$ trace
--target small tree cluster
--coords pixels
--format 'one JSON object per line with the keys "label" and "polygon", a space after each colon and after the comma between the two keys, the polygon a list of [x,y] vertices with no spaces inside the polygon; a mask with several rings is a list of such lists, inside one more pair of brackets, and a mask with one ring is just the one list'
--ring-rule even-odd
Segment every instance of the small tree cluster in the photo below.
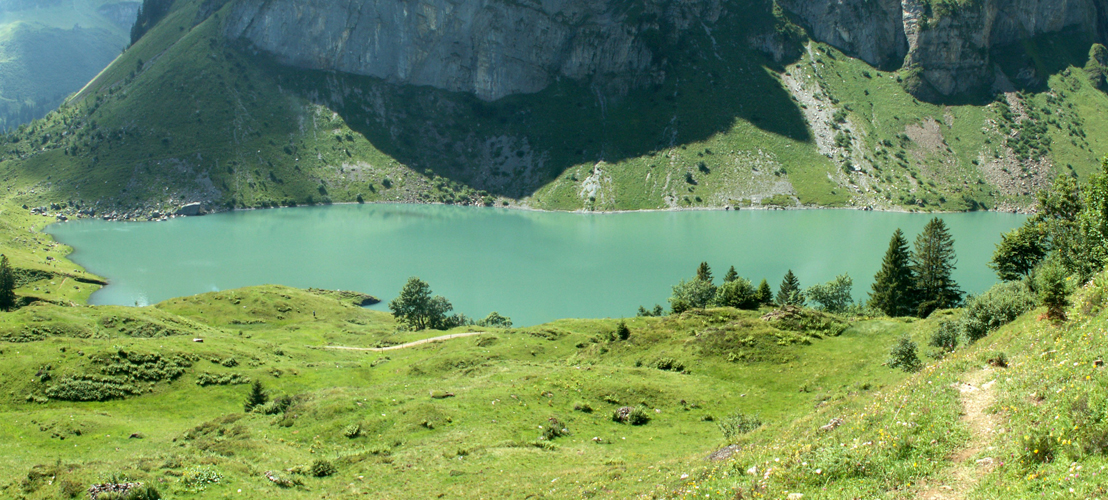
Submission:
{"label": "small tree cluster", "polygon": [[853,281],[848,274],[843,274],[824,284],[818,284],[808,288],[804,293],[805,297],[818,304],[820,309],[832,313],[843,313],[853,304],[852,291]]}
{"label": "small tree cluster", "polygon": [[[721,307],[731,307],[743,309],[755,309],[768,303],[770,294],[768,285],[764,280],[756,290],[750,281],[738,275],[733,266],[729,270],[724,277],[723,284],[717,287],[714,283],[710,267],[705,261],[698,266],[696,277],[688,281],[684,280],[674,286],[672,295],[669,299],[673,313],[677,314],[692,309],[701,309],[714,306]],[[653,313],[640,306],[639,316],[659,316],[661,312],[660,306],[656,306]]]}
{"label": "small tree cluster", "polygon": [[[433,296],[429,285],[417,277],[411,277],[402,289],[398,297],[390,302],[388,306],[396,319],[413,330],[434,329],[443,330],[467,324],[473,324],[472,320],[461,314],[449,315],[453,308],[452,304],[445,298],[441,296]],[[499,318],[504,321],[508,319],[497,315],[493,319]]]}
{"label": "small tree cluster", "polygon": [[953,248],[953,240],[943,220],[937,217],[930,220],[914,242],[914,252],[909,250],[902,231],[898,229],[894,232],[880,269],[875,276],[870,297],[870,305],[892,317],[912,315],[927,317],[936,309],[956,307],[962,303],[962,292],[952,276],[957,261]]}

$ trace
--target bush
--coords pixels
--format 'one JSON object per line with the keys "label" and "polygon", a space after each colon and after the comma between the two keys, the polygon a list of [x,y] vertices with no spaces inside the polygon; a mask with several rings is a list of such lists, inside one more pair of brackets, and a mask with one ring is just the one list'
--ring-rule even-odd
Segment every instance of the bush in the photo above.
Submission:
{"label": "bush", "polygon": [[826,283],[814,285],[810,287],[804,292],[804,296],[808,299],[819,304],[818,308],[827,312],[834,313],[842,313],[854,302],[851,295],[853,282],[849,275],[843,274]]}
{"label": "bush", "polygon": [[621,407],[613,411],[612,420],[619,423],[625,423],[638,426],[648,423],[650,419],[646,412],[637,407],[628,407]]}
{"label": "bush", "polygon": [[502,316],[498,313],[494,311],[489,314],[486,318],[477,322],[476,325],[482,327],[505,328],[511,328],[513,324],[509,317]]}
{"label": "bush", "polygon": [[188,489],[195,491],[201,491],[211,484],[217,484],[222,480],[223,476],[218,470],[211,466],[194,466],[185,471],[181,477],[180,481]]}
{"label": "bush", "polygon": [[1042,304],[1047,307],[1047,317],[1056,320],[1065,320],[1065,308],[1069,306],[1067,279],[1066,272],[1063,266],[1054,258],[1044,263],[1035,273],[1035,284]]}
{"label": "bush", "polygon": [[960,331],[970,343],[975,342],[989,333],[1012,321],[1020,315],[1032,309],[1035,305],[1035,298],[1030,289],[1022,282],[1013,281],[995,285],[983,294],[969,300],[959,322]]}
{"label": "bush", "polygon": [[343,435],[348,438],[352,439],[358,437],[361,433],[361,424],[352,424],[347,426],[343,430]]}
{"label": "bush", "polygon": [[543,432],[540,439],[548,440],[552,440],[565,435],[569,434],[568,428],[556,418],[552,417],[548,419],[548,420],[546,425],[542,426]]}
{"label": "bush", "polygon": [[762,421],[756,416],[752,416],[741,413],[734,413],[716,424],[726,439],[733,440],[738,436],[753,431],[762,425]]}
{"label": "bush", "polygon": [[251,379],[238,373],[233,373],[220,375],[204,372],[197,377],[196,384],[202,387],[213,385],[236,385],[250,383]]}
{"label": "bush", "polygon": [[336,473],[337,471],[336,467],[329,461],[320,459],[313,462],[310,468],[310,472],[312,476],[321,478],[330,476]]}
{"label": "bush", "polygon": [[903,336],[892,349],[890,353],[890,358],[887,363],[890,368],[900,368],[907,372],[913,372],[919,370],[922,365],[917,354],[917,345],[907,336]]}
{"label": "bush", "polygon": [[79,375],[61,379],[58,383],[47,387],[45,393],[48,398],[66,401],[105,401],[115,399],[121,399],[129,396],[141,394],[142,390],[134,385],[113,377],[101,377],[89,375]]}
{"label": "bush", "polygon": [[716,293],[716,287],[710,282],[695,278],[689,281],[682,280],[679,284],[673,287],[672,295],[669,299],[673,313],[678,314],[691,309],[702,309],[708,306],[714,300]]}
{"label": "bush", "polygon": [[930,346],[937,347],[946,352],[952,352],[956,349],[960,342],[960,329],[957,323],[950,321],[942,321],[935,332],[933,333],[929,343]]}
{"label": "bush", "polygon": [[656,360],[652,365],[657,369],[665,371],[672,371],[679,372],[684,371],[686,365],[672,357],[666,357]]}
{"label": "bush", "polygon": [[625,321],[621,320],[617,326],[616,335],[619,339],[624,341],[628,340],[631,334],[629,327],[626,325]]}
{"label": "bush", "polygon": [[578,411],[584,413],[593,413],[593,408],[586,402],[577,402],[574,406],[574,411]]}
{"label": "bush", "polygon": [[758,295],[751,282],[741,277],[737,277],[730,281],[726,282],[717,289],[715,301],[719,306],[750,310],[757,309],[760,304]]}

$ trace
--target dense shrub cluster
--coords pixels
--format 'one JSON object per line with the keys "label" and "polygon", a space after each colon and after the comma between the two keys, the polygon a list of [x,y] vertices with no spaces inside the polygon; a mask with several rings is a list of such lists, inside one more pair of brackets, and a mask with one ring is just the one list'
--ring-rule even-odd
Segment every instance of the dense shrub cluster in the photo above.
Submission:
{"label": "dense shrub cluster", "polygon": [[213,385],[236,385],[250,383],[251,379],[238,373],[233,373],[221,375],[204,372],[197,377],[196,384],[202,387]]}
{"label": "dense shrub cluster", "polygon": [[63,378],[57,383],[48,387],[45,392],[47,397],[57,400],[70,401],[104,401],[124,398],[129,396],[141,394],[141,389],[134,385],[114,377],[110,377],[91,375],[77,375]]}
{"label": "dense shrub cluster", "polygon": [[741,413],[735,413],[716,423],[718,427],[727,440],[733,440],[740,435],[753,431],[762,425],[762,421],[756,416],[748,415]]}
{"label": "dense shrub cluster", "polygon": [[984,337],[989,333],[1010,322],[1020,315],[1032,309],[1036,304],[1036,297],[1023,282],[1013,281],[996,285],[982,295],[970,299],[958,320],[941,322],[928,343],[945,351],[952,351],[961,343],[972,343]]}

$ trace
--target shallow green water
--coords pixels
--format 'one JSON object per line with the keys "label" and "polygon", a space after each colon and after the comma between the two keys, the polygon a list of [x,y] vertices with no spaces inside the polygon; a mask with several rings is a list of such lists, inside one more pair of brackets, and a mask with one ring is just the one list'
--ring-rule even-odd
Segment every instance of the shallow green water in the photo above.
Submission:
{"label": "shallow green water", "polygon": [[[611,214],[544,213],[485,208],[418,205],[345,205],[228,213],[156,223],[78,221],[50,226],[49,233],[76,249],[72,259],[112,283],[92,297],[93,304],[144,305],[179,296],[267,283],[363,291],[391,301],[409,276],[419,276],[454,303],[455,309],[477,319],[494,310],[511,317],[517,325],[531,325],[566,317],[633,317],[639,305],[666,304],[672,284],[694,275],[698,262],[709,261],[718,282],[730,265],[755,283],[766,277],[775,290],[787,269],[793,269],[805,287],[847,271],[855,279],[855,298],[865,298],[894,229],[903,228],[910,242],[932,216],[845,210],[655,212]],[[1001,233],[1022,224],[1023,216],[993,213],[941,214],[952,232],[959,261],[955,277],[965,291],[980,293],[997,281],[986,265]]]}

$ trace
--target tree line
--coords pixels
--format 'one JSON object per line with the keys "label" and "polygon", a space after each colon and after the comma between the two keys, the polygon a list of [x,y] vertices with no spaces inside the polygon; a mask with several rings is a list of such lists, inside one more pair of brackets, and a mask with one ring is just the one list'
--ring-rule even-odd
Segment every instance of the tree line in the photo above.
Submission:
{"label": "tree line", "polygon": [[[732,265],[720,285],[715,285],[710,267],[705,261],[701,263],[694,278],[676,284],[669,299],[671,313],[678,314],[688,310],[710,307],[732,307],[742,309],[756,309],[763,306],[805,306],[810,302],[818,309],[833,313],[868,310],[879,311],[889,316],[927,316],[937,309],[956,307],[962,303],[963,293],[952,277],[957,261],[953,246],[954,241],[942,219],[933,218],[916,238],[912,252],[900,228],[894,232],[880,269],[875,276],[868,302],[855,305],[852,295],[853,279],[845,273],[825,283],[814,285],[805,289],[791,269],[784,276],[775,295],[764,278],[756,288],[749,280],[738,275]],[[640,306],[638,316],[660,316],[665,313],[661,305],[655,305],[652,311]]]}

